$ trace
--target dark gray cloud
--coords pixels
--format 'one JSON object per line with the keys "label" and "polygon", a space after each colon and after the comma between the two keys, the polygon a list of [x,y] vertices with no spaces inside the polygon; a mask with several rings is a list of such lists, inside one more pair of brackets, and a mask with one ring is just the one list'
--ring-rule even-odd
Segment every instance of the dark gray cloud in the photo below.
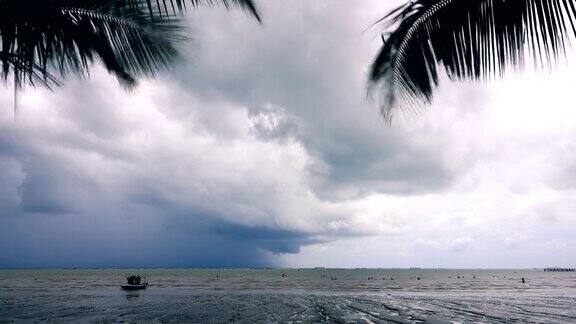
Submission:
{"label": "dark gray cloud", "polygon": [[[92,222],[92,227],[79,226],[75,221],[73,226],[58,223],[69,220],[73,217],[87,217],[87,215],[71,215],[70,218],[60,216],[57,223],[54,219],[38,218],[30,218],[26,221],[5,220],[2,228],[0,242],[5,248],[0,256],[0,267],[183,267],[256,267],[271,266],[274,262],[267,251],[257,243],[236,238],[233,232],[229,235],[208,233],[186,235],[179,231],[158,230],[143,234],[137,233],[126,227],[116,231],[110,229],[100,222]],[[265,247],[275,248],[269,241]]]}
{"label": "dark gray cloud", "polygon": [[[0,245],[5,247],[0,255],[0,267],[133,267],[137,266],[158,267],[251,267],[274,265],[274,260],[269,256],[277,253],[297,253],[301,245],[315,242],[307,233],[263,226],[243,225],[225,220],[224,216],[234,219],[235,210],[230,210],[228,215],[221,215],[217,209],[196,207],[195,202],[183,203],[171,198],[167,187],[161,181],[155,182],[141,178],[139,185],[123,192],[109,181],[105,181],[80,168],[87,166],[73,161],[76,151],[70,155],[38,152],[34,148],[11,150],[5,142],[1,156],[10,156],[10,160],[2,158],[0,177],[3,181],[1,196],[0,217],[2,224],[0,231]],[[55,152],[62,147],[52,147]]]}

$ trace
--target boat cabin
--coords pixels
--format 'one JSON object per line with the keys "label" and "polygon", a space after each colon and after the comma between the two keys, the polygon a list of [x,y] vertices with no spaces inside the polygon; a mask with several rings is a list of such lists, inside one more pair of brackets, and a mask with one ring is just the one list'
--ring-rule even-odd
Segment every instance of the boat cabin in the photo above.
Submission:
{"label": "boat cabin", "polygon": [[121,286],[122,289],[129,290],[135,290],[144,289],[147,287],[148,283],[146,279],[146,277],[142,277],[139,275],[135,276],[130,276],[125,279],[127,279],[127,283],[126,284]]}
{"label": "boat cabin", "polygon": [[127,284],[132,285],[140,285],[142,282],[142,277],[141,279],[140,275],[136,275],[138,276],[131,276],[127,277]]}

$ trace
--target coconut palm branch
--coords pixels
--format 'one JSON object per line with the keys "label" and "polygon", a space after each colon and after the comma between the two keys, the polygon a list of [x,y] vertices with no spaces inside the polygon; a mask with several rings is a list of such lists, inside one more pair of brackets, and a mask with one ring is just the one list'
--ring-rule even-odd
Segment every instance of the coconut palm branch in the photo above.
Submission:
{"label": "coconut palm branch", "polygon": [[[186,9],[187,0],[148,0],[144,1],[140,0],[124,0],[128,6],[134,6],[144,10],[147,10],[149,14],[157,19],[164,19],[173,17],[183,13]],[[236,7],[240,8],[261,22],[261,17],[253,0],[188,0],[192,7],[219,5],[219,4],[228,9],[232,7]]]}
{"label": "coconut palm branch", "polygon": [[[6,81],[12,78],[16,89],[26,84],[52,87],[61,83],[63,78],[70,73],[88,77],[91,65],[98,61],[126,87],[132,87],[140,76],[153,76],[160,70],[169,66],[177,55],[176,43],[184,38],[180,21],[181,14],[186,10],[186,1],[180,0],[0,0],[0,77]],[[252,0],[188,0],[191,6],[221,4],[227,7],[237,6],[245,10],[260,21],[260,17]]]}
{"label": "coconut palm branch", "polygon": [[393,10],[377,23],[385,25],[383,44],[371,67],[369,79],[372,86],[378,86],[383,96],[382,114],[388,121],[397,109],[413,111],[431,102],[435,89],[438,85],[439,73],[443,69],[451,80],[489,80],[499,77],[508,70],[517,70],[525,66],[527,61],[534,62],[536,67],[549,67],[564,55],[570,37],[576,33],[576,0],[414,0]]}

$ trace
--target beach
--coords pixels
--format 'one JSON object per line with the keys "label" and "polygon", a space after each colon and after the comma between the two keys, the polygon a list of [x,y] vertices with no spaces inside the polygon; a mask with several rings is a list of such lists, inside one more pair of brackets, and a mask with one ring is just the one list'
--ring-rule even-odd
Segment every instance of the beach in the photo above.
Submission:
{"label": "beach", "polygon": [[[508,322],[513,321],[559,323],[576,322],[576,273],[545,272],[541,270],[472,270],[432,269],[229,269],[194,270],[100,269],[71,270],[0,270],[0,321],[96,321],[225,322],[334,322],[367,323],[389,322],[406,323],[433,322],[439,323],[458,322]],[[147,275],[150,285],[145,291],[126,292],[120,289],[125,276],[132,274]]]}

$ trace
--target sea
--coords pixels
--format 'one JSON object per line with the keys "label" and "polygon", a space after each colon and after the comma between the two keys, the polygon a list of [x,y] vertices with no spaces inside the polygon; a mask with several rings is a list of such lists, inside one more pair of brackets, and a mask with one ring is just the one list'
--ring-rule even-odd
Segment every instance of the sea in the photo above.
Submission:
{"label": "sea", "polygon": [[[503,270],[467,269],[315,269],[74,269],[52,270],[0,270],[0,322],[139,322],[218,323],[230,322],[259,323],[279,322],[286,323],[502,323],[516,322],[539,323],[576,323],[576,272],[546,272],[541,269]],[[147,276],[148,289],[137,291],[125,291],[120,288],[128,275]]]}

